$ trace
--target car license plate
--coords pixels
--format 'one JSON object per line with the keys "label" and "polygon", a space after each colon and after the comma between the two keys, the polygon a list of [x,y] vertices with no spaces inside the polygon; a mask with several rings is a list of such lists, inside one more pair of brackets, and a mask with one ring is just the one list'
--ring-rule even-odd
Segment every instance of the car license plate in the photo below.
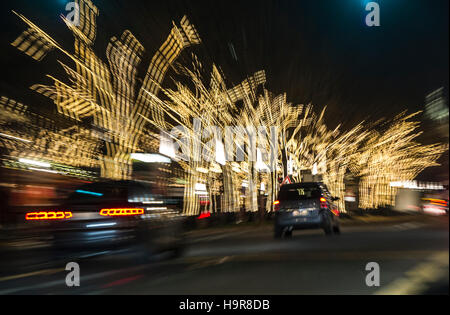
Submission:
{"label": "car license plate", "polygon": [[293,215],[296,216],[307,216],[309,212],[307,211],[309,210],[295,210],[294,212],[293,210]]}

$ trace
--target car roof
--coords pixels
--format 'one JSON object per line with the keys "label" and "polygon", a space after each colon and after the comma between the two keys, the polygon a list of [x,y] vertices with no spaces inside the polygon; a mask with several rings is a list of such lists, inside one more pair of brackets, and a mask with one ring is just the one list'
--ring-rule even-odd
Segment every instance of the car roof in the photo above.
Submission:
{"label": "car roof", "polygon": [[149,184],[148,182],[133,180],[111,180],[106,179],[102,180],[96,181],[93,182],[84,184],[83,186],[98,185],[104,185],[108,186],[112,185],[117,186],[124,186],[140,184]]}

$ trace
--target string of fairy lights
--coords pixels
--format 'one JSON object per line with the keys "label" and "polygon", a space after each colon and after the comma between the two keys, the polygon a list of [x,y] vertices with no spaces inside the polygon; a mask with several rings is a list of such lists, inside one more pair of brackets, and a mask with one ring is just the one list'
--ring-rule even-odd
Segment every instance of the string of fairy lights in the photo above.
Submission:
{"label": "string of fairy lights", "polygon": [[[106,49],[106,62],[98,57],[94,51],[99,10],[90,0],[76,0],[80,8],[80,22],[77,26],[62,17],[74,37],[74,54],[67,51],[51,36],[21,14],[15,13],[28,27],[11,45],[37,61],[44,59],[52,50],[69,57],[74,66],[59,62],[67,77],[64,81],[49,75],[52,85],[35,84],[31,89],[52,100],[59,114],[74,122],[71,128],[39,128],[30,121],[27,106],[2,96],[0,103],[0,145],[7,148],[10,156],[19,159],[43,160],[73,168],[100,168],[100,178],[127,179],[132,177],[132,152],[157,152],[159,135],[155,130],[167,131],[180,126],[180,137],[171,138],[188,154],[186,161],[179,162],[185,173],[184,190],[184,214],[195,215],[202,211],[200,196],[206,195],[212,201],[221,193],[222,211],[237,212],[244,205],[247,211],[258,211],[258,194],[267,195],[265,209],[270,212],[279,187],[278,177],[290,175],[297,181],[302,181],[301,172],[311,170],[320,175],[333,195],[340,198],[338,207],[345,212],[345,174],[350,173],[360,178],[359,189],[359,207],[365,209],[393,205],[397,188],[389,184],[396,181],[411,181],[425,168],[437,165],[437,160],[448,148],[441,144],[423,145],[417,142],[419,122],[411,120],[418,115],[402,113],[393,119],[372,124],[362,122],[350,130],[342,131],[340,127],[329,129],[324,120],[326,108],[317,115],[312,105],[294,105],[288,102],[286,94],[274,95],[264,87],[266,76],[265,71],[258,71],[237,85],[228,87],[219,66],[213,65],[206,78],[203,65],[195,54],[191,54],[192,65],[180,66],[185,77],[183,81],[174,82],[174,89],[163,88],[165,75],[182,52],[191,46],[201,44],[200,36],[186,16],[173,25],[166,40],[154,55],[143,78],[139,78],[138,69],[146,49],[128,29],[118,37],[112,37]],[[242,148],[252,147],[254,141],[248,130],[262,128],[265,132],[257,137],[258,150],[226,152],[226,160],[217,160],[217,148],[227,144],[226,132],[229,126],[245,130],[235,134],[234,142]],[[81,127],[79,122],[91,120],[97,131]],[[273,159],[263,158],[261,152],[273,152]],[[208,203],[208,211],[216,211],[216,202]],[[105,142],[106,153],[100,153],[100,142]],[[27,124],[30,128],[13,128],[18,123]],[[209,155],[211,159],[198,159],[198,153]],[[271,128],[275,126],[277,133],[274,137]],[[204,133],[212,125],[214,130]],[[244,155],[238,162],[238,154]],[[199,130],[203,137],[198,137]]]}

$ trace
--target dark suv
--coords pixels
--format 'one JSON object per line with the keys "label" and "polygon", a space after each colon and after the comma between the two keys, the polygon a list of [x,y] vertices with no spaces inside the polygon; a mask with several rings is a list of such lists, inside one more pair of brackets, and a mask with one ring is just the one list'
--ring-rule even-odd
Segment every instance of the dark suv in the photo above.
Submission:
{"label": "dark suv", "polygon": [[339,211],[337,207],[334,203],[339,198],[332,197],[324,184],[312,182],[308,183],[287,184],[282,186],[277,199],[274,203],[275,219],[274,234],[275,238],[288,237],[292,237],[292,230],[305,229],[323,229],[326,235],[336,234],[340,234]]}

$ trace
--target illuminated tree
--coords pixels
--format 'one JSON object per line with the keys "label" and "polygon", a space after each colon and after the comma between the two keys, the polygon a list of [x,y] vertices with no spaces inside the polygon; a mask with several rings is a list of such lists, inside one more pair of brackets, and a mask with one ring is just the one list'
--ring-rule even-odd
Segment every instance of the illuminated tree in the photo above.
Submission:
{"label": "illuminated tree", "polygon": [[[182,150],[185,162],[181,162],[187,173],[188,178],[186,182],[184,212],[191,215],[198,214],[200,208],[196,192],[196,184],[208,182],[211,187],[213,183],[211,173],[222,174],[223,188],[224,195],[223,200],[224,211],[239,211],[239,185],[242,181],[243,173],[233,160],[237,153],[221,151],[223,155],[227,154],[228,161],[225,161],[225,156],[222,157],[223,161],[219,164],[217,160],[216,144],[223,144],[226,127],[234,127],[237,123],[238,108],[236,102],[251,98],[257,86],[265,82],[265,72],[258,72],[249,77],[240,84],[231,89],[227,89],[224,78],[217,67],[213,64],[209,85],[205,83],[202,73],[202,64],[193,56],[193,68],[183,67],[183,71],[186,75],[189,82],[185,84],[175,81],[175,89],[163,89],[166,98],[160,99],[155,95],[148,93],[165,113],[168,118],[165,122],[154,119],[148,119],[148,121],[162,131],[164,137],[169,137],[178,143]],[[179,128],[178,137],[168,134],[174,128]],[[236,141],[240,143],[244,142],[242,133]]]}
{"label": "illuminated tree", "polygon": [[250,104],[245,109],[247,114],[243,116],[252,126],[262,126],[265,130],[266,139],[257,139],[262,142],[258,144],[267,152],[274,155],[262,160],[268,161],[269,165],[261,165],[257,168],[262,172],[267,183],[268,195],[266,206],[266,210],[270,211],[278,189],[278,176],[281,172],[282,176],[287,176],[287,138],[292,134],[301,126],[309,124],[308,111],[305,111],[303,105],[297,105],[287,102],[287,95],[283,94],[276,96],[264,89],[263,94],[259,95],[257,106],[253,108]]}
{"label": "illuminated tree", "polygon": [[[367,134],[364,130],[363,123],[361,123],[349,131],[345,132],[340,131],[340,125],[333,130],[329,130],[324,121],[325,107],[318,116],[313,112],[313,108],[311,105],[306,108],[304,119],[308,119],[307,123],[299,124],[292,134],[286,145],[289,156],[298,171],[309,171],[321,175],[323,181],[327,186],[333,196],[340,198],[338,202],[339,209],[345,213],[344,190],[344,177],[350,166]],[[294,178],[298,181],[303,180],[298,172]]]}
{"label": "illuminated tree", "polygon": [[39,161],[45,161],[52,162],[52,171],[62,174],[72,175],[80,177],[92,177],[92,173],[80,168],[95,168],[99,166],[98,156],[100,143],[92,131],[82,127],[74,125],[70,127],[63,127],[57,122],[41,115],[31,112],[27,106],[5,97],[0,98],[0,142],[7,151],[8,158],[5,159],[6,166],[17,168],[23,168],[26,166],[18,162],[19,159],[24,158]]}
{"label": "illuminated tree", "polygon": [[139,142],[148,135],[144,134],[145,118],[150,116],[163,125],[165,116],[149,95],[157,95],[169,67],[186,47],[200,43],[200,39],[195,29],[184,16],[179,25],[174,25],[166,41],[153,57],[147,72],[140,87],[136,88],[138,80],[137,69],[145,52],[144,48],[131,32],[127,30],[118,38],[112,37],[106,51],[107,62],[103,62],[93,51],[96,34],[96,17],[100,13],[90,0],[77,0],[80,10],[80,25],[74,25],[64,17],[62,18],[75,37],[73,54],[65,50],[48,34],[22,15],[17,14],[29,27],[12,45],[37,60],[42,60],[50,50],[57,50],[71,59],[75,65],[75,69],[61,62],[60,63],[69,78],[68,84],[51,76],[47,76],[54,81],[53,85],[34,85],[32,89],[52,99],[60,113],[78,121],[92,119],[94,125],[104,130],[104,135],[107,153],[101,164],[101,176],[118,179],[127,178],[131,175],[131,153],[140,151]]}
{"label": "illuminated tree", "polygon": [[387,206],[391,206],[395,205],[395,197],[397,192],[397,188],[391,186],[391,182],[413,180],[416,176],[426,168],[439,165],[437,161],[441,154],[447,150],[446,146],[441,144],[422,145],[415,140],[423,133],[416,130],[421,126],[419,122],[409,120],[419,113],[408,115],[403,112],[390,121],[380,121],[373,126],[369,134],[362,147],[351,163],[351,168],[354,173],[361,177],[359,191],[360,196],[359,201],[359,207],[363,209],[370,209]]}

